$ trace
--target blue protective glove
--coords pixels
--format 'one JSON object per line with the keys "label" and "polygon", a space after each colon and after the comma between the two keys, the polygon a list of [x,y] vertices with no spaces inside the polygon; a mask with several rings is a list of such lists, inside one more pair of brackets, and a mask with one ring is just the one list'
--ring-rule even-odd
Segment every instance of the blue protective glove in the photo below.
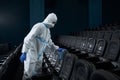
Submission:
{"label": "blue protective glove", "polygon": [[65,50],[67,50],[63,48],[59,48],[58,50],[59,60],[63,60],[64,49]]}
{"label": "blue protective glove", "polygon": [[60,48],[59,47],[58,52],[61,52],[65,50],[64,48]]}
{"label": "blue protective glove", "polygon": [[22,53],[22,55],[20,56],[20,60],[23,64],[24,60],[26,60],[26,53]]}

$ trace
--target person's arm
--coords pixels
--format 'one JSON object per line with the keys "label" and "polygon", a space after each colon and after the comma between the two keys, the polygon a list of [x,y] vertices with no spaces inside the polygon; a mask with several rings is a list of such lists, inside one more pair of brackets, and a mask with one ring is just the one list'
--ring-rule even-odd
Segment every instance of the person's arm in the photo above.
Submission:
{"label": "person's arm", "polygon": [[59,46],[55,45],[52,40],[52,39],[49,40],[49,44],[52,48],[53,46],[55,50],[56,48],[56,50],[59,49]]}

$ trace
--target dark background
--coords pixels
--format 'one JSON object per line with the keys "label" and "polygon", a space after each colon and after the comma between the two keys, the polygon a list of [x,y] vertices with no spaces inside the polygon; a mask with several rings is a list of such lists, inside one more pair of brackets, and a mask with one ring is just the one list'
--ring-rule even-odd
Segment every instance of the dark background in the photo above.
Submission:
{"label": "dark background", "polygon": [[87,28],[91,28],[96,27],[100,25],[109,24],[119,23],[120,21],[120,13],[119,8],[120,10],[120,4],[119,6],[120,1],[118,0],[0,0],[0,43],[9,43],[13,46],[20,44],[23,40],[24,38],[30,30],[33,25],[38,22],[42,22],[47,15],[51,12],[52,12],[56,13],[58,17],[58,21],[55,27],[56,28],[51,29],[52,37],[56,36],[57,35],[69,34],[71,32],[77,32],[85,30]]}

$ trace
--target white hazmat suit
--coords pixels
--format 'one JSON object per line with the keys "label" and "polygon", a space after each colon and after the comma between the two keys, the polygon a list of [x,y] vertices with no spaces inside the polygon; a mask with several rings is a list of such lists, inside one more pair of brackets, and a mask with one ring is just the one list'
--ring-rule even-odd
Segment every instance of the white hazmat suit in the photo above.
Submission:
{"label": "white hazmat suit", "polygon": [[22,53],[26,53],[26,60],[24,62],[24,73],[26,73],[29,77],[33,77],[31,76],[39,74],[41,73],[42,63],[43,55],[43,51],[44,53],[47,46],[51,47],[55,47],[54,48],[56,51],[59,47],[57,46],[52,42],[49,28],[55,27],[54,26],[57,21],[57,17],[54,13],[50,13],[43,22],[35,24],[31,30],[28,34],[24,39],[24,41],[22,49]]}

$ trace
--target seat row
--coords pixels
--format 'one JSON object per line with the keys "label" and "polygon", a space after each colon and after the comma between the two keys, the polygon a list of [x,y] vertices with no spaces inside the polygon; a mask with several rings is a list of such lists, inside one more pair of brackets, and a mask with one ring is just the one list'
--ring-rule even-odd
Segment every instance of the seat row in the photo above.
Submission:
{"label": "seat row", "polygon": [[[71,36],[60,36],[58,40],[58,44],[62,47],[66,48],[72,55],[72,56],[75,55],[78,57],[78,60],[73,61],[72,62],[73,58],[69,59],[67,57],[67,59],[63,61],[62,68],[61,68],[59,78],[67,80],[77,80],[75,79],[82,80],[90,80],[88,79],[94,80],[98,80],[99,78],[101,79],[102,80],[102,78],[106,78],[106,80],[110,80],[109,79],[107,75],[115,75],[114,78],[115,79],[111,78],[111,80],[118,80],[120,79],[116,77],[120,77],[120,46],[120,42],[119,37],[118,39],[116,35],[112,35],[112,36],[111,40],[110,38],[106,40],[106,36],[105,38],[95,38],[91,37]],[[98,78],[97,79],[95,75],[101,73],[99,76],[103,76]],[[74,66],[71,64],[77,65],[77,66],[74,70]],[[107,74],[106,75],[102,75],[101,71],[102,72]],[[71,76],[75,76],[73,78],[69,77]],[[92,78],[90,78],[92,74],[93,75]],[[98,70],[101,69],[103,70]],[[95,74],[94,76],[94,72]],[[89,77],[86,77],[87,76]]]}
{"label": "seat row", "polygon": [[0,47],[2,48],[1,50],[3,51],[4,49],[4,52],[7,52],[5,53],[2,52],[0,55],[0,80],[9,80],[10,79],[15,80],[14,76],[15,78],[15,76],[18,64],[20,63],[18,59],[19,55],[18,53],[20,53],[20,51],[21,45],[20,45],[17,47],[13,49],[12,48],[9,52],[5,51],[8,50],[3,48],[6,48],[6,47],[1,45]]}
{"label": "seat row", "polygon": [[[40,78],[35,78],[32,80],[103,80],[103,78],[106,80],[110,80],[108,79],[115,80],[119,80],[120,74],[120,42],[119,37],[120,35],[118,30],[116,31],[107,31],[103,32],[99,31],[95,32],[91,32],[91,31],[87,33],[84,32],[82,36],[78,36],[64,35],[59,37],[57,43],[60,47],[63,47],[67,49],[61,53],[59,53],[50,49],[51,50],[44,54],[43,65],[43,73]],[[107,77],[111,74],[111,78]],[[96,35],[95,37],[93,36]],[[105,74],[107,75],[102,75]],[[63,58],[60,58],[61,57]]]}

